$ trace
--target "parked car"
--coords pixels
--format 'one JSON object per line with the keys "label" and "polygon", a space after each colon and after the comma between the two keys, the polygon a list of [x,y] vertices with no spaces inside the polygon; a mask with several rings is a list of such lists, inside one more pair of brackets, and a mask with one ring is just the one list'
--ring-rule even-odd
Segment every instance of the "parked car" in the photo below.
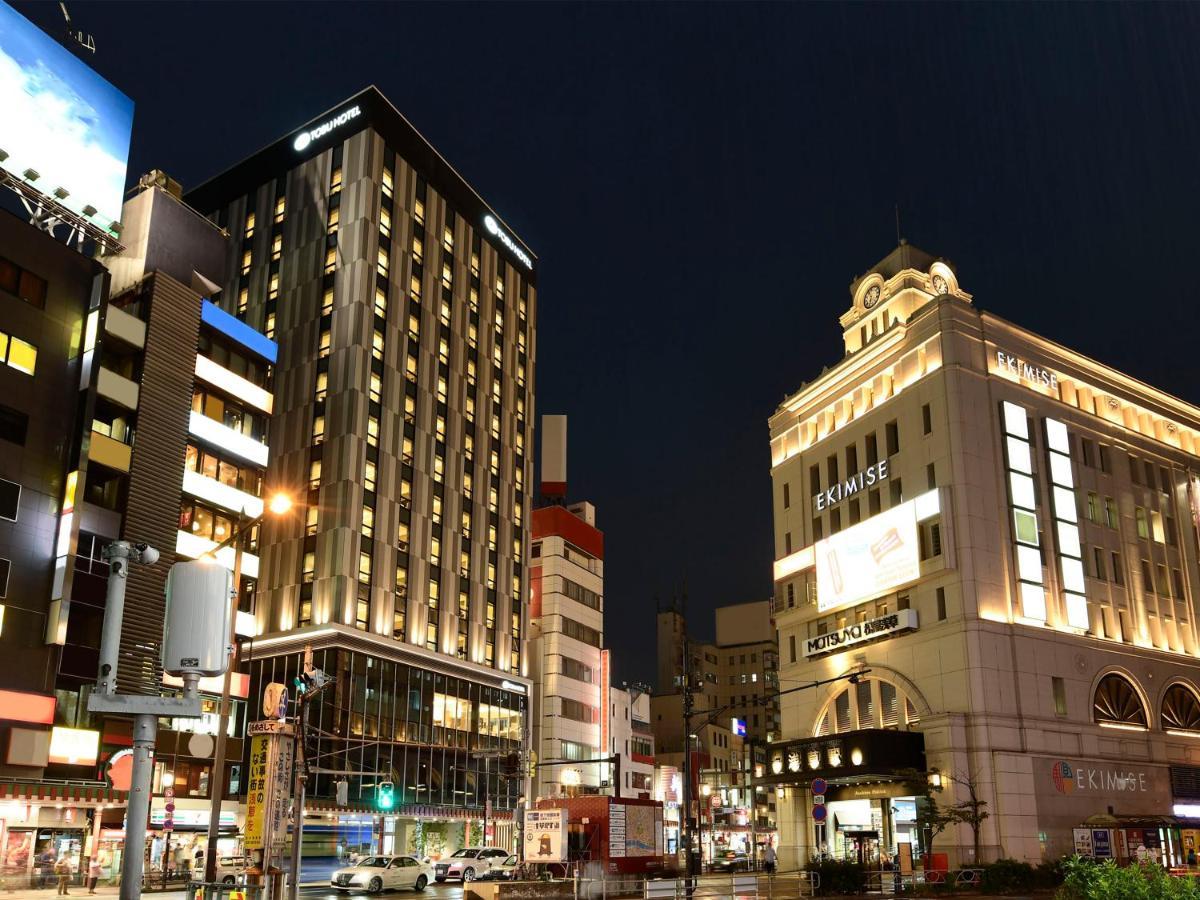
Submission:
{"label": "parked car", "polygon": [[510,855],[508,850],[496,847],[470,847],[460,849],[446,859],[438,862],[434,867],[436,881],[441,882],[448,880],[460,880],[465,883],[472,881],[503,861]]}
{"label": "parked car", "polygon": [[408,888],[422,892],[434,876],[433,868],[409,856],[367,856],[352,866],[336,870],[332,873],[330,883],[333,888],[340,890],[365,890],[371,893],[378,893],[385,889]]}
{"label": "parked car", "polygon": [[501,862],[494,864],[485,872],[477,876],[478,880],[516,880],[519,876],[518,871],[521,864],[519,858],[516,854],[511,854]]}
{"label": "parked car", "polygon": [[710,866],[710,871],[717,873],[726,873],[749,870],[750,866],[747,854],[732,850],[717,852]]}
{"label": "parked car", "polygon": [[223,856],[218,858],[215,876],[217,881],[229,884],[244,882],[246,871],[253,862],[250,858],[243,856]]}

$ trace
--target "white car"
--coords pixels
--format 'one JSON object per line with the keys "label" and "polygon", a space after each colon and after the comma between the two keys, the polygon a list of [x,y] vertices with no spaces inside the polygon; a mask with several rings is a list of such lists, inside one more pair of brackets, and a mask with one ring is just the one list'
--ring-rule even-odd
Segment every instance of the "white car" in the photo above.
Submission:
{"label": "white car", "polygon": [[508,850],[496,847],[469,847],[460,849],[444,860],[437,862],[434,868],[436,881],[442,882],[448,879],[460,879],[465,883],[472,881],[495,865],[502,863],[510,854]]}
{"label": "white car", "polygon": [[240,856],[223,856],[218,858],[216,870],[216,880],[229,885],[245,881],[245,873],[252,863],[251,858]]}
{"label": "white car", "polygon": [[423,891],[435,875],[432,867],[409,856],[368,856],[352,866],[336,870],[331,876],[331,887],[340,890],[354,890],[378,893],[386,889],[402,888]]}

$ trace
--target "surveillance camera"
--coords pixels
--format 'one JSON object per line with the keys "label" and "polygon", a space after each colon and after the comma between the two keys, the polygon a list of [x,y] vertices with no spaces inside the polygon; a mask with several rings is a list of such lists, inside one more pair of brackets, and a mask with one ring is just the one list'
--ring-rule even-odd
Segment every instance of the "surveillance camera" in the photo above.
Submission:
{"label": "surveillance camera", "polygon": [[141,564],[152,566],[159,560],[160,556],[159,551],[145,543],[141,543],[137,545]]}

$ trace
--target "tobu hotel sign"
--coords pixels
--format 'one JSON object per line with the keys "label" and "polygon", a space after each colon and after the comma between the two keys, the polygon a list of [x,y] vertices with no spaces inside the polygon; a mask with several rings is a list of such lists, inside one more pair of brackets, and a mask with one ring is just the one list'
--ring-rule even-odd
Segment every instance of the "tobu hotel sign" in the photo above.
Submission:
{"label": "tobu hotel sign", "polygon": [[850,477],[833,485],[827,489],[820,492],[814,497],[816,511],[821,512],[888,478],[889,473],[888,460],[882,459],[876,463]]}
{"label": "tobu hotel sign", "polygon": [[341,127],[360,116],[361,110],[358,105],[354,105],[313,128],[302,132],[296,136],[293,142],[293,147],[297,152],[301,152],[308,148],[313,142]]}
{"label": "tobu hotel sign", "polygon": [[838,630],[806,639],[803,654],[806,658],[822,654],[837,652],[847,647],[888,637],[898,633],[917,629],[918,619],[916,610],[909,608],[887,615],[866,621],[852,624]]}

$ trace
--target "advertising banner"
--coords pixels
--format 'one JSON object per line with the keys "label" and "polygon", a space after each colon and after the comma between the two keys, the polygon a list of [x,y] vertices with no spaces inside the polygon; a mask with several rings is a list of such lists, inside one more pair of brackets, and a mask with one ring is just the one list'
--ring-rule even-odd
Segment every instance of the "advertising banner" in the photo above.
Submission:
{"label": "advertising banner", "polygon": [[[47,196],[56,196],[63,205],[106,229],[121,216],[134,110],[133,102],[58,42],[4,3],[0,3],[0,108],[3,112],[3,149],[7,155],[0,165]],[[35,179],[26,174],[30,169],[37,175]]]}
{"label": "advertising banner", "polygon": [[550,809],[546,810],[525,810],[523,859],[527,862],[566,862],[566,809]]}
{"label": "advertising banner", "polygon": [[269,774],[270,735],[256,735],[251,740],[247,785],[246,816],[244,832],[244,847],[248,850],[265,848],[265,836]]}
{"label": "advertising banner", "polygon": [[818,611],[823,612],[883,595],[901,585],[915,581],[920,577],[919,543],[915,503],[910,501],[879,514],[815,544]]}

